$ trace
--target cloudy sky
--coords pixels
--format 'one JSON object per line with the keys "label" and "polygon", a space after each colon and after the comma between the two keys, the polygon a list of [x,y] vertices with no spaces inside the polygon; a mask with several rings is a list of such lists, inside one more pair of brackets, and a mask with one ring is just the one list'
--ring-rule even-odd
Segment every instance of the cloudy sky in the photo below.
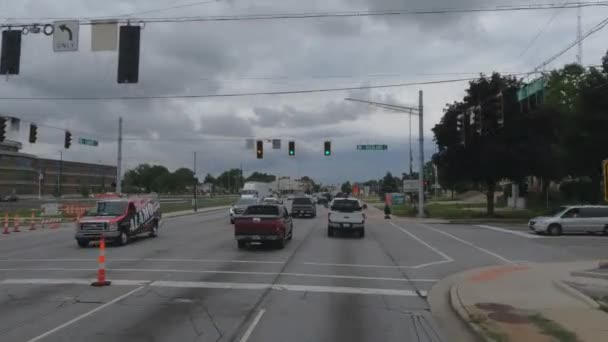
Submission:
{"label": "cloudy sky", "polygon": [[[0,81],[0,97],[91,97],[188,95],[278,91],[420,82],[472,77],[481,72],[528,72],[576,39],[576,10],[558,10],[420,15],[177,23],[148,23],[142,31],[140,74],[139,84],[123,85],[116,84],[117,52],[90,52],[90,26],[80,26],[80,51],[53,53],[51,37],[31,34],[23,37],[21,74]],[[197,172],[215,174],[229,167],[243,167],[246,173],[254,170],[292,176],[308,175],[324,183],[379,178],[388,170],[398,174],[408,169],[409,116],[342,100],[349,97],[406,105],[417,105],[419,89],[425,92],[425,153],[427,160],[435,150],[431,129],[441,118],[443,105],[462,98],[466,81],[446,84],[274,96],[219,97],[184,99],[108,100],[0,100],[0,112],[39,123],[39,144],[27,144],[26,129],[11,138],[24,142],[24,152],[56,159],[63,146],[63,131],[45,126],[70,129],[75,136],[99,139],[99,148],[74,145],[64,153],[64,159],[89,162],[116,163],[118,117],[124,117],[124,168],[131,168],[143,162],[164,164],[170,168],[191,167],[193,151],[198,151]],[[504,0],[311,0],[220,0],[192,6],[131,16],[135,18],[293,13],[496,7],[501,5],[555,3],[547,0],[512,1]],[[110,17],[159,9],[191,3],[195,0],[116,0],[94,1],[70,0],[25,0],[0,3],[0,23],[9,24],[37,21],[17,18],[71,18]],[[590,37],[584,42],[584,65],[598,64],[607,47],[605,30]],[[268,143],[264,160],[256,160],[253,151],[244,149],[247,137],[284,139],[283,151],[273,151]],[[608,16],[608,6],[583,9],[583,32]],[[356,144],[389,144],[389,152],[356,152]],[[574,48],[547,67],[557,67],[576,60]],[[412,118],[414,159],[418,159],[418,118]],[[323,140],[332,140],[334,153],[331,158],[322,157]],[[296,140],[297,158],[287,157],[286,140]]]}

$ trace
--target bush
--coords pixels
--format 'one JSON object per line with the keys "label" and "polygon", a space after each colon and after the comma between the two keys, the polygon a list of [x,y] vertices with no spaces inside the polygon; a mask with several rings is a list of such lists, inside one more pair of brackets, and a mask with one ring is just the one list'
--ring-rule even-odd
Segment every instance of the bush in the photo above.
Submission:
{"label": "bush", "polygon": [[576,180],[568,181],[561,183],[560,187],[560,191],[563,196],[564,200],[573,202],[584,203],[592,203],[596,192],[594,186],[592,182],[588,180],[580,179],[582,180]]}

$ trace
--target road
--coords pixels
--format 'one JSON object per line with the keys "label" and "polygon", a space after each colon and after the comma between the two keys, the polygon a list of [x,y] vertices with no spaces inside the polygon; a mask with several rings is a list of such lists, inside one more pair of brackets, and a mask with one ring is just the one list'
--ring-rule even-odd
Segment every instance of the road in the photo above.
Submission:
{"label": "road", "polygon": [[438,280],[462,270],[488,265],[522,262],[566,261],[608,258],[608,236],[537,237],[518,227],[505,227],[427,224],[405,219],[384,220],[379,210],[369,209],[365,239],[343,236],[328,238],[326,231],[326,209],[320,207],[317,219],[296,219],[294,239],[282,250],[258,247],[238,251],[226,211],[166,219],[158,238],[141,238],[124,247],[106,248],[108,278],[114,283],[109,287],[95,288],[88,285],[96,275],[98,248],[78,248],[72,236],[74,228],[16,233],[0,237],[0,340],[5,341],[282,341],[449,341],[429,311],[427,293]]}

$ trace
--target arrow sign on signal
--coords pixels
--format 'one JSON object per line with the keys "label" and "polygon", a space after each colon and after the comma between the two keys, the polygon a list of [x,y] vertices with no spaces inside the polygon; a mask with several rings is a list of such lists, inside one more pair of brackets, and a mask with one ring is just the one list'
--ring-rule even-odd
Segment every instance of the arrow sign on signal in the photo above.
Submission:
{"label": "arrow sign on signal", "polygon": [[63,32],[67,31],[69,36],[68,40],[72,41],[73,39],[73,34],[71,29],[64,24],[63,24],[59,26],[60,30]]}

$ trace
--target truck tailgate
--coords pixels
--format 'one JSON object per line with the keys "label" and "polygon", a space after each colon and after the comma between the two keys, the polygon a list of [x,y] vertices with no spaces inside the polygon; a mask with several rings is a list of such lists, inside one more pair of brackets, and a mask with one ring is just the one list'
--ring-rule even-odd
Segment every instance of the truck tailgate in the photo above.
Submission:
{"label": "truck tailgate", "polygon": [[347,212],[335,211],[331,211],[329,214],[329,220],[333,222],[348,223],[362,223],[365,219],[365,217],[363,213],[359,212]]}
{"label": "truck tailgate", "polygon": [[276,234],[278,233],[279,219],[276,217],[265,217],[262,216],[258,217],[240,217],[235,220],[235,235],[247,235],[252,234],[261,235]]}

